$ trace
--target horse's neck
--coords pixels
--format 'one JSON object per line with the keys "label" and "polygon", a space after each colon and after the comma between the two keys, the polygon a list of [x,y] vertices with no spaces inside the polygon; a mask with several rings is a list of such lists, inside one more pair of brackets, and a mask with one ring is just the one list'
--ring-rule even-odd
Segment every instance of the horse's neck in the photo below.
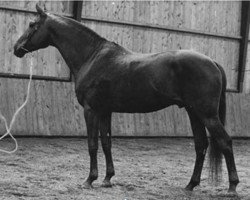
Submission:
{"label": "horse's neck", "polygon": [[59,50],[70,69],[76,79],[76,77],[80,69],[84,64],[88,60],[98,47],[104,39],[99,36],[85,27],[79,24],[72,21],[58,18],[58,19],[51,21],[51,35],[52,45],[56,47]]}

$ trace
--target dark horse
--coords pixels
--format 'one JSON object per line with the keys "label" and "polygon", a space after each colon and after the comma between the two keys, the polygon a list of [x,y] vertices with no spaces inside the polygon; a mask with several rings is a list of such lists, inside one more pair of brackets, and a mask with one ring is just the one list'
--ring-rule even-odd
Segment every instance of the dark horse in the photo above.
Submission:
{"label": "dark horse", "polygon": [[93,181],[98,178],[97,160],[98,138],[100,133],[101,142],[106,160],[106,176],[102,185],[107,187],[111,186],[110,178],[115,175],[111,151],[111,118],[112,112],[143,113],[159,110],[175,104],[186,109],[190,119],[194,137],[196,154],[196,161],[192,177],[186,189],[191,190],[199,184],[205,156],[208,145],[208,141],[205,128],[211,133],[211,161],[215,177],[217,176],[222,153],[225,158],[229,176],[229,192],[236,192],[236,187],[239,182],[234,159],[231,139],[224,128],[226,105],[225,99],[226,81],[225,74],[221,66],[206,56],[189,50],[171,51],[153,54],[144,54],[134,53],[112,42],[108,41],[80,23],[74,20],[45,12],[37,5],[38,16],[35,21],[30,23],[29,27],[16,43],[14,49],[14,54],[22,58],[25,54],[50,45],[56,47],[62,55],[74,76],[76,96],[79,102],[84,108],[84,115],[87,127],[88,144],[90,159],[90,173],[83,187],[90,188]]}

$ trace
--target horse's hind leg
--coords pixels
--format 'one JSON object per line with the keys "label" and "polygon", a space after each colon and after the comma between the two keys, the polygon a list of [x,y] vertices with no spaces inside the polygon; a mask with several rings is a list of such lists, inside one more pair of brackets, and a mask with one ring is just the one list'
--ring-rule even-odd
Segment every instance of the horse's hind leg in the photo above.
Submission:
{"label": "horse's hind leg", "polygon": [[107,187],[111,187],[112,185],[110,181],[110,180],[115,174],[113,162],[112,158],[111,147],[111,113],[107,114],[100,117],[100,130],[101,140],[103,151],[105,155],[106,163],[106,176],[103,182],[102,186]]}
{"label": "horse's hind leg", "polygon": [[190,110],[187,110],[190,120],[193,133],[194,137],[195,146],[196,156],[196,160],[194,168],[193,174],[189,183],[186,187],[186,190],[192,191],[195,186],[199,185],[204,161],[208,144],[208,140],[206,134],[205,126],[204,125],[200,120],[195,113]]}
{"label": "horse's hind leg", "polygon": [[218,117],[219,116],[215,116],[213,117],[208,117],[204,119],[205,126],[206,126],[210,133],[211,137],[213,137],[217,143],[219,147],[225,158],[229,177],[229,190],[227,191],[234,193],[236,192],[236,187],[239,182],[239,181],[236,169],[235,163],[232,146],[232,140],[225,130],[223,126]]}

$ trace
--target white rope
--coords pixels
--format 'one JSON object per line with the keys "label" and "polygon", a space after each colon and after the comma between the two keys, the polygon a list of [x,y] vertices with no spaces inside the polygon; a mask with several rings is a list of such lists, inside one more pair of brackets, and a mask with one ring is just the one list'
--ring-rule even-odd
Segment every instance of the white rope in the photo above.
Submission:
{"label": "white rope", "polygon": [[14,114],[10,123],[8,127],[8,124],[6,118],[3,116],[1,112],[0,113],[0,118],[4,121],[6,130],[6,133],[0,137],[0,140],[4,139],[8,134],[11,137],[15,143],[15,148],[13,150],[9,151],[2,149],[0,149],[0,152],[2,152],[6,153],[11,154],[16,152],[18,148],[18,144],[17,141],[11,133],[11,130],[15,121],[16,118],[19,112],[24,108],[28,101],[30,93],[30,88],[32,79],[33,67],[33,61],[31,57],[31,59],[30,72],[28,85],[26,98],[23,104],[18,108]]}

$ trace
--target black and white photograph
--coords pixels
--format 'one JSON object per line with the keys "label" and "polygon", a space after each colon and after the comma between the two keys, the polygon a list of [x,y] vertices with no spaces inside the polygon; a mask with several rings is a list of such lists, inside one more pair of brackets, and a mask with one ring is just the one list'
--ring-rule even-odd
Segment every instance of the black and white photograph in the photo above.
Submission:
{"label": "black and white photograph", "polygon": [[81,0],[77,1],[69,0],[0,0],[0,200],[206,200],[250,200],[250,1],[232,0],[195,0]]}

